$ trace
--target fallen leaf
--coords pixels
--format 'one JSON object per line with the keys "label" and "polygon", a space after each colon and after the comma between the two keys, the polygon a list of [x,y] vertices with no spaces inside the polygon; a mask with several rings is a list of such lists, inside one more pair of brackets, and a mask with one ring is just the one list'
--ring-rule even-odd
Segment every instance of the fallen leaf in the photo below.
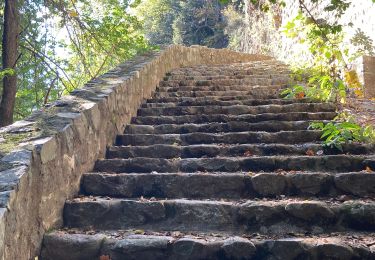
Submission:
{"label": "fallen leaf", "polygon": [[252,152],[248,150],[248,152],[247,150],[244,154],[244,156],[249,157],[253,156]]}
{"label": "fallen leaf", "polygon": [[304,92],[300,92],[295,95],[295,96],[297,99],[301,99],[305,97],[305,93]]}
{"label": "fallen leaf", "polygon": [[135,230],[134,233],[137,234],[144,234],[144,230]]}
{"label": "fallen leaf", "polygon": [[310,156],[314,156],[315,154],[315,152],[313,150],[309,149],[306,151],[306,155]]}
{"label": "fallen leaf", "polygon": [[108,255],[102,255],[102,257],[101,255],[99,259],[102,260],[110,260],[110,256]]}
{"label": "fallen leaf", "polygon": [[367,173],[373,173],[374,171],[368,166],[366,166],[366,169],[365,169]]}

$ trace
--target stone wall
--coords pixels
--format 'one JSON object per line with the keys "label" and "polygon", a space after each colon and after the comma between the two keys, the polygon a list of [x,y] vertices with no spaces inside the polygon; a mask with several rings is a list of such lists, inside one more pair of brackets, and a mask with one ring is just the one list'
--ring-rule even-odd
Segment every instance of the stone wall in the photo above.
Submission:
{"label": "stone wall", "polygon": [[197,46],[189,48],[180,46],[170,46],[159,51],[147,53],[121,65],[98,78],[91,81],[82,89],[77,90],[57,101],[23,121],[19,121],[8,127],[0,129],[0,259],[7,260],[13,259],[22,260],[33,259],[38,253],[43,234],[62,225],[62,212],[65,200],[77,194],[82,173],[92,170],[96,160],[104,155],[107,146],[113,143],[116,134],[122,133],[126,125],[136,113],[137,109],[145,98],[150,98],[158,83],[168,71],[184,66],[203,64],[209,65],[270,59],[268,56],[239,53],[227,50],[216,50]]}
{"label": "stone wall", "polygon": [[375,57],[365,56],[363,58],[363,69],[364,87],[364,93],[365,97],[370,98],[375,98]]}

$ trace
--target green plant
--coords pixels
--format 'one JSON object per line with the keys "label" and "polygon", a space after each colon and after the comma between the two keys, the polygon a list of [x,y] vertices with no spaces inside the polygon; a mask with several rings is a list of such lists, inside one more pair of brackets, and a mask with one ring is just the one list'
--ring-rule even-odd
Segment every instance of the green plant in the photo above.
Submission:
{"label": "green plant", "polygon": [[[351,68],[349,64],[359,57],[365,54],[370,55],[373,51],[373,43],[370,37],[367,37],[361,30],[357,30],[357,34],[351,39],[352,49],[344,41],[343,27],[347,25],[338,23],[339,18],[343,16],[350,6],[350,3],[341,0],[327,1],[328,5],[324,7],[324,11],[335,19],[328,21],[324,19],[319,19],[305,3],[306,1],[300,0],[300,11],[298,15],[284,26],[283,32],[287,37],[295,39],[300,45],[305,47],[309,51],[306,55],[309,62],[309,66],[299,64],[300,70],[305,69],[310,71],[306,85],[302,85],[304,96],[324,101],[337,101],[344,104],[348,93],[359,97],[363,97],[363,90],[356,71]],[[298,82],[282,93],[286,98],[300,98],[302,89],[300,82]],[[313,4],[318,2],[313,0]]]}
{"label": "green plant", "polygon": [[373,127],[369,125],[364,127],[358,124],[351,120],[347,121],[335,122],[331,122],[324,124],[323,122],[311,123],[308,129],[322,130],[322,135],[321,137],[324,141],[324,145],[330,147],[334,147],[342,151],[343,150],[342,145],[344,144],[353,142],[364,143],[375,142],[375,131]]}

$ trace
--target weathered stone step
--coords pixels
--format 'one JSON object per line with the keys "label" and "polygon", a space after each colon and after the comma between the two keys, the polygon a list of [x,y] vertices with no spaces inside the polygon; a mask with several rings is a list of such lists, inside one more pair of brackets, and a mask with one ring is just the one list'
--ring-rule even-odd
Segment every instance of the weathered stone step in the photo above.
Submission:
{"label": "weathered stone step", "polygon": [[160,86],[170,86],[169,83],[176,84],[181,86],[192,85],[197,85],[204,86],[220,84],[223,85],[227,84],[231,85],[235,85],[243,83],[250,83],[255,82],[255,84],[263,84],[259,82],[286,81],[286,82],[291,79],[288,75],[284,74],[285,75],[277,74],[271,74],[263,73],[265,74],[241,75],[233,75],[235,76],[239,76],[242,78],[233,78],[233,76],[228,78],[225,74],[218,77],[213,75],[212,76],[208,76],[204,79],[197,79],[197,76],[190,76],[194,79],[174,79],[173,76],[165,80],[160,81]]}
{"label": "weathered stone step", "polygon": [[276,67],[274,65],[270,65],[274,68],[272,68],[268,65],[269,66],[261,67],[255,66],[247,67],[225,68],[217,68],[213,69],[209,67],[185,69],[181,70],[173,71],[167,74],[167,77],[172,76],[215,76],[222,75],[226,76],[241,75],[259,75],[282,74],[286,74],[290,75],[290,70],[286,66]]}
{"label": "weathered stone step", "polygon": [[261,74],[257,74],[253,73],[254,74],[232,75],[217,75],[219,74],[213,75],[200,75],[202,76],[196,75],[197,76],[191,75],[174,75],[166,76],[164,77],[164,81],[170,81],[168,80],[177,81],[196,80],[200,81],[211,80],[220,80],[225,79],[223,80],[232,79],[238,79],[259,78],[271,78],[269,79],[276,78],[288,78],[288,80],[290,76],[286,73],[282,74],[269,74],[265,73]]}
{"label": "weathered stone step", "polygon": [[[318,122],[316,121],[267,121],[256,123],[252,123],[237,121],[233,121],[226,123],[219,123],[195,124],[174,124],[152,125],[136,125],[132,124],[127,126],[125,132],[127,134],[182,134],[198,132],[215,133],[233,132],[254,131],[276,132],[281,131],[286,131],[307,130],[311,122]],[[327,120],[322,122],[328,122]]]}
{"label": "weathered stone step", "polygon": [[243,172],[254,171],[254,172],[283,170],[290,171],[325,171],[340,172],[361,171],[368,167],[375,170],[375,160],[371,157],[348,155],[330,155],[326,156],[274,156],[252,157],[230,157],[182,159],[176,158],[172,159],[150,158],[143,157],[128,159],[102,159],[97,161],[95,167],[96,171],[124,173],[140,173],[163,172],[169,173],[178,172]]}
{"label": "weathered stone step", "polygon": [[328,200],[324,201],[295,199],[267,200],[230,201],[171,199],[172,200],[123,199],[92,197],[82,197],[66,202],[64,210],[64,223],[67,228],[89,228],[101,230],[126,229],[136,228],[173,231],[195,231],[208,232],[212,231],[235,232],[273,234],[304,233],[321,233],[348,230],[358,230],[375,231],[375,202],[371,200],[352,200],[341,202]]}
{"label": "weathered stone step", "polygon": [[217,69],[213,70],[209,68],[205,68],[189,70],[181,71],[173,71],[167,74],[166,77],[176,77],[174,76],[181,77],[187,76],[189,77],[194,76],[203,77],[226,76],[230,77],[233,76],[248,76],[259,75],[264,76],[262,75],[268,76],[272,74],[279,75],[290,75],[289,69],[281,68],[277,68],[273,70],[260,68],[251,67],[253,68],[248,68],[224,69]]}
{"label": "weathered stone step", "polygon": [[137,146],[141,145],[166,144],[184,145],[201,144],[239,144],[262,143],[281,143],[285,144],[288,143],[293,144],[320,141],[321,131],[311,130],[301,130],[297,131],[263,132],[251,132],[219,133],[203,133],[173,134],[128,134],[118,135],[116,139],[116,145],[128,145]]}
{"label": "weathered stone step", "polygon": [[289,172],[267,173],[252,174],[236,173],[175,173],[115,174],[103,173],[88,173],[83,176],[82,183],[82,190],[83,194],[98,196],[106,196],[132,198],[142,197],[151,198],[170,198],[217,199],[225,198],[234,199],[242,199],[283,196],[303,196],[307,197],[316,196],[322,197],[327,196],[337,197],[341,195],[375,198],[375,173],[364,172],[339,173],[335,174],[319,172]]}
{"label": "weathered stone step", "polygon": [[321,144],[313,143],[305,143],[296,145],[272,143],[273,144],[244,144],[226,145],[208,144],[204,145],[200,144],[187,146],[167,145],[160,144],[145,146],[115,146],[108,148],[106,158],[110,159],[119,158],[125,158],[123,159],[140,157],[157,158],[164,158],[168,159],[177,158],[197,158],[239,156],[247,157],[258,156],[285,155],[318,155],[353,154],[357,155],[375,153],[375,145],[359,145],[349,144],[344,146],[342,151],[334,148],[326,147]]}
{"label": "weathered stone step", "polygon": [[278,105],[296,104],[305,103],[316,103],[321,104],[320,102],[308,99],[259,99],[227,100],[213,99],[210,97],[205,98],[175,98],[149,99],[146,103],[142,104],[142,108],[161,107],[198,106],[223,106],[244,105],[248,106],[269,105],[273,105],[271,104]]}
{"label": "weathered stone step", "polygon": [[271,105],[249,106],[245,105],[223,106],[194,106],[163,108],[142,108],[138,110],[138,116],[156,116],[160,115],[167,116],[179,116],[183,115],[204,114],[228,114],[232,115],[251,114],[274,113],[302,112],[333,112],[336,110],[336,106],[332,103],[325,103],[321,104],[317,103],[295,103],[297,104],[279,105]]}
{"label": "weathered stone step", "polygon": [[268,113],[253,115],[225,115],[221,114],[201,115],[168,116],[140,116],[132,118],[132,124],[150,125],[171,124],[201,124],[213,122],[223,123],[232,122],[241,122],[256,123],[266,121],[300,121],[304,120],[308,121],[313,120],[331,120],[338,114],[335,112],[321,112],[317,113],[301,112],[291,112],[287,113]]}
{"label": "weathered stone step", "polygon": [[[285,102],[290,104],[291,103],[314,102],[314,101],[306,98],[300,99],[289,99],[277,97],[266,99],[253,98],[245,96],[206,96],[204,97],[165,97],[157,98],[155,97],[147,100],[148,103],[178,103],[182,102],[188,105],[193,105],[197,102],[218,102],[216,101],[223,102],[235,102],[239,101],[246,102],[251,102],[253,105],[272,104],[276,101],[276,104],[285,104]],[[204,106],[207,103],[203,103]],[[188,102],[188,104],[185,103]]]}
{"label": "weathered stone step", "polygon": [[250,238],[227,234],[194,233],[145,231],[141,230],[94,232],[87,234],[87,232],[76,230],[56,231],[45,235],[42,247],[41,260],[82,260],[97,259],[101,256],[105,259],[118,260],[122,259],[137,260],[207,260],[230,259],[242,260],[259,259],[279,259],[286,260],[305,259],[314,260],[329,259],[352,260],[358,259],[371,260],[375,259],[375,253],[373,249],[375,241],[373,233],[360,233],[356,232],[344,233],[333,233],[329,235],[310,236],[306,237],[299,235],[271,237],[256,235]]}
{"label": "weathered stone step", "polygon": [[216,91],[250,91],[254,89],[265,88],[281,88],[286,85],[284,84],[279,84],[275,85],[265,86],[260,87],[256,85],[223,85],[195,86],[196,85],[189,86],[191,85],[187,86],[165,87],[158,87],[156,91],[157,92],[177,92],[177,93],[181,92],[202,91],[211,91],[209,92]]}
{"label": "weathered stone step", "polygon": [[154,96],[155,98],[174,97],[195,97],[218,96],[245,96],[249,98],[260,98],[264,99],[275,98],[280,98],[280,93],[281,87],[277,86],[278,87],[272,88],[273,87],[265,88],[266,87],[244,91],[237,91],[233,90],[229,91],[190,91],[168,92],[155,92]]}

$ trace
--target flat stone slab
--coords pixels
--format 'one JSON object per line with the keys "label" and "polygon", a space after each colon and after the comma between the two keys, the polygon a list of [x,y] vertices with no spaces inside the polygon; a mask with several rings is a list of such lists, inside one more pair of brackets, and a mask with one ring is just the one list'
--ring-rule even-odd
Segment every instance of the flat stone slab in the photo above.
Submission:
{"label": "flat stone slab", "polygon": [[107,232],[99,233],[91,230],[91,235],[83,232],[71,230],[72,234],[64,231],[57,231],[45,236],[41,256],[41,260],[64,260],[99,259],[99,258],[115,260],[126,259],[143,260],[187,259],[191,260],[202,259],[214,260],[221,259],[281,259],[285,260],[300,259],[357,259],[370,260],[374,259],[375,254],[370,245],[374,243],[374,238],[369,234],[353,233],[349,234],[341,233],[336,233],[329,236],[292,237],[284,238],[256,236],[252,238],[233,236],[226,234],[218,234],[214,235],[198,233],[192,234],[177,232],[151,232],[142,230],[132,231]]}
{"label": "flat stone slab", "polygon": [[338,197],[343,195],[359,197],[375,197],[375,173],[369,173],[363,172],[329,174],[331,173],[309,172],[290,172],[250,174],[242,173],[154,173],[119,174],[97,173],[84,174],[82,181],[82,190],[85,194],[89,194],[97,196],[103,196],[133,198],[143,197],[150,198],[154,197],[159,198],[199,198],[203,199],[216,198],[229,198],[234,199],[288,196],[323,197]]}
{"label": "flat stone slab", "polygon": [[253,115],[225,115],[221,114],[201,115],[170,116],[162,116],[164,115],[156,116],[139,116],[132,119],[133,124],[151,125],[170,124],[181,124],[192,123],[199,124],[211,122],[217,122],[224,123],[236,121],[239,121],[251,123],[256,123],[264,121],[270,121],[274,120],[289,121],[314,120],[331,120],[338,115],[336,112],[321,112],[317,113],[301,112],[292,112],[288,113],[269,113]]}
{"label": "flat stone slab", "polygon": [[306,233],[318,233],[338,231],[347,229],[358,230],[375,231],[375,202],[371,200],[353,200],[342,202],[326,200],[303,200],[299,199],[231,201],[173,199],[169,200],[143,199],[122,199],[94,197],[82,197],[67,202],[64,211],[65,226],[73,228],[90,228],[105,230],[138,228],[147,229],[177,231],[194,231],[213,232],[217,231],[274,234],[286,234],[291,232]]}
{"label": "flat stone slab", "polygon": [[141,173],[162,172],[170,173],[175,172],[237,172],[241,171],[246,172],[250,171],[255,172],[266,171],[270,172],[279,170],[290,171],[310,171],[319,172],[326,171],[339,172],[362,171],[369,165],[373,168],[371,164],[375,160],[371,157],[352,155],[328,155],[326,156],[272,156],[250,157],[226,157],[204,158],[191,158],[185,159],[175,158],[171,159],[151,158],[113,159],[103,159],[96,162],[95,171],[126,173]]}
{"label": "flat stone slab", "polygon": [[197,114],[228,114],[232,115],[251,114],[273,113],[277,113],[298,112],[296,111],[305,112],[305,111],[312,112],[335,112],[336,108],[335,104],[329,103],[295,103],[297,104],[279,105],[272,105],[250,106],[245,105],[221,106],[195,106],[181,107],[159,108],[142,108],[138,110],[138,115],[141,116],[159,116],[157,115],[172,116],[188,115]]}
{"label": "flat stone slab", "polygon": [[311,130],[302,130],[298,131],[282,131],[273,133],[263,132],[248,132],[226,133],[221,134],[211,133],[200,133],[178,134],[165,134],[161,135],[153,134],[128,134],[118,135],[116,139],[116,145],[128,145],[137,146],[159,144],[177,144],[181,145],[222,143],[223,144],[240,144],[263,143],[287,143],[292,144],[301,143],[316,142],[320,141],[321,131]]}
{"label": "flat stone slab", "polygon": [[342,154],[361,155],[369,154],[375,152],[375,145],[344,145],[342,151],[334,148],[327,147],[320,143],[285,144],[278,143],[268,144],[221,144],[198,144],[183,146],[175,144],[158,144],[138,146],[116,146],[110,147],[107,151],[107,159],[123,158],[123,159],[139,157],[158,158],[163,158],[167,159],[176,158],[193,158],[228,157],[251,157],[255,156],[292,155],[308,155],[313,156],[317,155],[321,156]]}
{"label": "flat stone slab", "polygon": [[132,124],[127,126],[125,132],[127,134],[181,134],[202,132],[211,133],[241,132],[248,131],[263,131],[268,132],[287,131],[306,130],[311,122],[317,122],[315,121],[267,121],[256,123],[252,123],[237,121],[231,121],[233,122],[220,123],[215,122],[198,124],[191,123],[183,124],[175,124],[147,125],[140,125]]}

